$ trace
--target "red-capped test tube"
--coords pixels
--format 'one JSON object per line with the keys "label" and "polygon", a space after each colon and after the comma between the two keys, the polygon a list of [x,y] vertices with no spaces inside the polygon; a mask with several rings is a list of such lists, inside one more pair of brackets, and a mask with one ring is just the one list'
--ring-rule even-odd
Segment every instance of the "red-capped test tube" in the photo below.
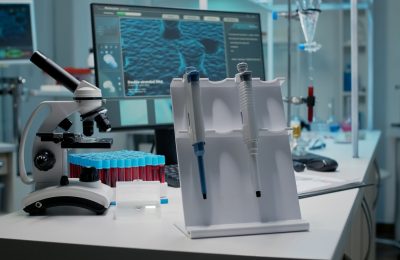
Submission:
{"label": "red-capped test tube", "polygon": [[125,159],[118,159],[117,162],[118,174],[117,181],[125,181]]}
{"label": "red-capped test tube", "polygon": [[109,185],[110,185],[109,177],[110,173],[110,160],[105,158],[103,158],[103,178],[101,179],[102,183]]}
{"label": "red-capped test tube", "polygon": [[159,176],[159,169],[158,160],[158,156],[152,156],[152,180],[155,181],[160,181]]}
{"label": "red-capped test tube", "polygon": [[132,173],[132,178],[133,180],[137,180],[140,179],[139,170],[139,159],[135,157],[133,157],[132,159],[131,157]]}
{"label": "red-capped test tube", "polygon": [[146,174],[145,181],[151,181],[153,180],[152,173],[152,156],[148,155],[150,156],[145,156],[146,170]]}
{"label": "red-capped test tube", "polygon": [[158,155],[158,159],[159,175],[159,179],[161,183],[165,183],[165,156],[161,155]]}
{"label": "red-capped test tube", "polygon": [[102,161],[100,158],[96,158],[95,160],[94,158],[92,163],[98,174],[99,178],[100,181],[103,177],[104,179],[103,159]]}
{"label": "red-capped test tube", "polygon": [[133,179],[133,175],[132,162],[130,158],[125,158],[125,181],[132,181]]}
{"label": "red-capped test tube", "polygon": [[143,180],[144,182],[146,179],[146,166],[145,157],[139,157],[138,160],[139,175],[139,179]]}
{"label": "red-capped test tube", "polygon": [[109,182],[111,187],[115,187],[116,186],[116,182],[118,177],[118,167],[117,169],[118,164],[118,160],[113,158],[113,159],[110,160],[110,167]]}

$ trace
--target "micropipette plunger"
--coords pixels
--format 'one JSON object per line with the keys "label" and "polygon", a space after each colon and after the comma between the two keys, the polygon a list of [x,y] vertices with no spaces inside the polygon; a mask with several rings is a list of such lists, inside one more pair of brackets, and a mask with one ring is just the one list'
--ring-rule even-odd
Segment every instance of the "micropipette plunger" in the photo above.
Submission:
{"label": "micropipette plunger", "polygon": [[205,173],[204,165],[205,141],[205,133],[202,110],[201,107],[200,86],[199,81],[199,72],[192,67],[188,67],[183,77],[184,85],[186,89],[188,104],[188,108],[189,131],[192,138],[194,153],[196,155],[198,164],[198,170],[200,179],[201,189],[203,199],[207,199],[207,193]]}
{"label": "micropipette plunger", "polygon": [[248,71],[248,67],[247,63],[242,62],[237,65],[238,72],[235,76],[235,80],[238,85],[239,91],[239,95],[240,109],[242,118],[243,130],[243,134],[244,140],[248,148],[252,161],[254,172],[252,179],[256,190],[256,197],[261,197],[260,173],[258,167],[258,130],[259,132],[255,111],[255,106],[253,90],[252,85],[252,76],[251,71]]}

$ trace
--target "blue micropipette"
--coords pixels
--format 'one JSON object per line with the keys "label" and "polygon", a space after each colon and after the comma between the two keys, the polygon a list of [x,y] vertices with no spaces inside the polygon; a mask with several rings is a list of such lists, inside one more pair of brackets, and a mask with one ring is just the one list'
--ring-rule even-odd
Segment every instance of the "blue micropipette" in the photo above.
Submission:
{"label": "blue micropipette", "polygon": [[205,140],[205,134],[203,118],[201,107],[200,95],[199,72],[192,67],[188,67],[183,77],[183,78],[186,89],[188,104],[187,111],[188,109],[189,131],[192,138],[193,144],[194,154],[196,155],[198,164],[198,170],[200,179],[201,189],[203,199],[207,199],[207,193],[205,173],[204,164]]}
{"label": "blue micropipette", "polygon": [[254,174],[252,176],[253,183],[255,187],[256,191],[256,197],[261,197],[261,192],[260,175],[258,167],[258,130],[259,132],[255,111],[255,104],[253,91],[252,84],[252,78],[251,71],[248,71],[248,67],[247,63],[242,62],[237,65],[238,72],[235,76],[235,80],[238,85],[239,90],[239,94],[240,110],[242,117],[243,130],[243,134],[244,140],[248,148],[252,162],[254,170]]}

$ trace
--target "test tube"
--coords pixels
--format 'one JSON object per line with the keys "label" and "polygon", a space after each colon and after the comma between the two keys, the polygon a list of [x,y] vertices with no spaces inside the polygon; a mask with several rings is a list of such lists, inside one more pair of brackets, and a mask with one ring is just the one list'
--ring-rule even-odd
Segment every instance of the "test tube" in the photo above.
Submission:
{"label": "test tube", "polygon": [[130,155],[126,154],[125,157],[126,155],[125,162],[125,181],[132,181],[133,179],[132,160],[131,162],[131,160],[128,156]]}
{"label": "test tube", "polygon": [[72,167],[73,165],[72,176],[70,177],[74,178],[77,178],[79,175],[79,169],[80,167],[79,162],[80,158],[79,155],[74,155],[73,158],[73,162]]}
{"label": "test tube", "polygon": [[116,186],[116,182],[118,177],[118,167],[117,169],[118,164],[118,160],[116,158],[112,158],[110,161],[110,177],[109,175],[110,181],[110,185],[111,187],[115,187]]}
{"label": "test tube", "polygon": [[134,157],[131,158],[132,172],[132,180],[136,180],[140,178],[139,175],[139,162],[138,158]]}
{"label": "test tube", "polygon": [[76,178],[80,178],[80,176],[86,163],[86,161],[85,157],[81,156],[80,156],[78,161],[78,165],[79,165]]}
{"label": "test tube", "polygon": [[139,179],[143,180],[144,182],[146,179],[146,169],[145,171],[146,167],[145,158],[144,156],[138,158],[139,174]]}
{"label": "test tube", "polygon": [[165,156],[161,155],[159,155],[158,157],[159,161],[158,159],[159,169],[159,179],[161,183],[165,183]]}
{"label": "test tube", "polygon": [[104,179],[104,175],[103,164],[100,156],[99,156],[93,160],[93,165],[96,169],[98,173],[99,177],[99,178],[101,181],[103,177]]}
{"label": "test tube", "polygon": [[148,155],[144,157],[146,158],[145,159],[146,167],[145,166],[146,171],[145,180],[143,181],[152,181],[153,177],[152,179],[152,156]]}
{"label": "test tube", "polygon": [[159,176],[159,169],[158,160],[158,156],[152,156],[152,180],[155,181],[160,181]]}
{"label": "test tube", "polygon": [[68,155],[69,169],[69,177],[72,178],[73,178],[74,172],[74,156],[71,154]]}
{"label": "test tube", "polygon": [[118,175],[117,180],[120,181],[125,181],[125,160],[123,159],[118,159],[117,162],[118,171]]}
{"label": "test tube", "polygon": [[74,161],[73,165],[72,178],[77,178],[78,175],[79,177],[79,169],[80,167],[79,162],[80,158],[78,154],[76,154],[75,156],[74,154],[74,158],[73,162]]}
{"label": "test tube", "polygon": [[108,158],[104,157],[103,158],[103,170],[104,172],[102,182],[105,184],[110,185],[109,179],[110,173],[110,160]]}

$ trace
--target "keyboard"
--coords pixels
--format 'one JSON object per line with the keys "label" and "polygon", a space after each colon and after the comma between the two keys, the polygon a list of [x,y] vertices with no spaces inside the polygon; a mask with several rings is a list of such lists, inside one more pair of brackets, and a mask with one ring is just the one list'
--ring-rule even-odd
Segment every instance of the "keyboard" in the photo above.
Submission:
{"label": "keyboard", "polygon": [[180,187],[179,170],[178,164],[175,164],[171,165],[165,165],[165,175],[168,186],[178,188]]}

